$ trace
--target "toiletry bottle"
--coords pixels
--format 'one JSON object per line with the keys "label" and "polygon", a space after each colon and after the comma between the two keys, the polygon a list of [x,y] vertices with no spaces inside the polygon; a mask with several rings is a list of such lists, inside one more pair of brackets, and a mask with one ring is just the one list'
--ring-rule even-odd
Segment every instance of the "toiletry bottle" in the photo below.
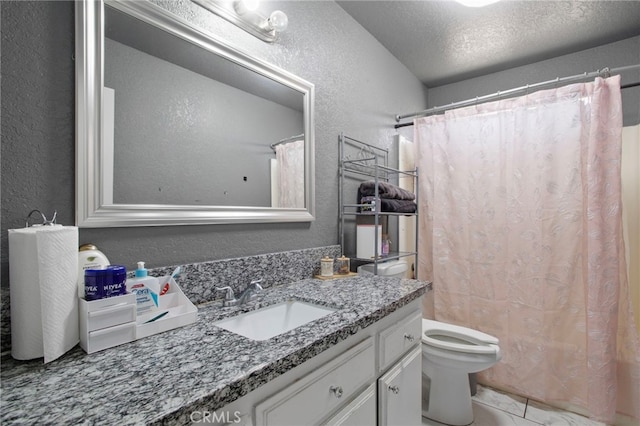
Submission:
{"label": "toiletry bottle", "polygon": [[153,311],[158,309],[160,288],[159,280],[155,277],[149,276],[144,262],[137,262],[137,268],[135,271],[135,277],[127,280],[127,291],[132,292],[136,294],[137,312],[138,315]]}
{"label": "toiletry bottle", "polygon": [[78,295],[81,299],[85,297],[85,270],[90,269],[104,269],[110,264],[108,259],[102,252],[98,250],[96,246],[92,244],[84,244],[79,247],[78,278],[77,282],[78,286]]}
{"label": "toiletry bottle", "polygon": [[383,234],[382,237],[382,248],[381,252],[382,256],[386,256],[389,255],[390,247],[390,241],[387,236],[387,234]]}

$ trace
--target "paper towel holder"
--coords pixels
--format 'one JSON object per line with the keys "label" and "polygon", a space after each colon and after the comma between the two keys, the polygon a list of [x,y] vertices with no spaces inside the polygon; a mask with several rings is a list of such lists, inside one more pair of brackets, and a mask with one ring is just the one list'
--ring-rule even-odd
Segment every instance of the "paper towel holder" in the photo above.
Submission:
{"label": "paper towel holder", "polygon": [[29,219],[30,221],[32,215],[37,212],[41,215],[43,222],[40,224],[36,224],[39,225],[48,226],[52,226],[56,224],[57,211],[54,210],[53,216],[52,216],[51,220],[48,220],[44,214],[39,210],[37,209],[33,209],[28,215],[26,219],[25,227],[29,228]]}

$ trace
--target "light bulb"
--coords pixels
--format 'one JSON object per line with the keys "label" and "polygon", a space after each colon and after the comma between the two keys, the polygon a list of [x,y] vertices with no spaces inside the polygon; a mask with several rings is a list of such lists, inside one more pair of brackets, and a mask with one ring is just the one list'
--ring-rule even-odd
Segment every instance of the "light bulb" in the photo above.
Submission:
{"label": "light bulb", "polygon": [[242,15],[251,12],[255,12],[259,6],[260,0],[237,0],[233,2],[233,6],[237,14]]}
{"label": "light bulb", "polygon": [[242,4],[245,9],[249,11],[253,11],[257,10],[258,6],[259,6],[260,0],[241,0]]}
{"label": "light bulb", "polygon": [[288,18],[286,14],[279,10],[277,10],[272,12],[268,20],[270,27],[277,32],[285,31],[288,25]]}

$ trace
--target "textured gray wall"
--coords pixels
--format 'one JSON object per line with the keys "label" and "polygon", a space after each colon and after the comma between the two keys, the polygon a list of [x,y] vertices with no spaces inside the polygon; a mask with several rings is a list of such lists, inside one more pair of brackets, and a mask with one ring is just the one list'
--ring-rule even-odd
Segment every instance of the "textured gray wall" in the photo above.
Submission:
{"label": "textured gray wall", "polygon": [[[80,244],[92,242],[107,254],[111,262],[133,268],[137,260],[145,260],[149,268],[186,263],[337,244],[338,190],[338,134],[343,131],[353,137],[383,146],[390,146],[394,135],[393,118],[397,112],[419,110],[426,108],[425,90],[420,82],[383,47],[336,4],[328,1],[297,1],[267,2],[268,11],[279,8],[289,16],[289,28],[275,44],[266,44],[187,0],[161,2],[164,7],[219,36],[240,49],[287,70],[315,84],[316,182],[316,220],[311,223],[80,229]],[[1,155],[2,191],[2,285],[7,286],[8,265],[7,229],[24,226],[24,218],[32,208],[38,208],[47,213],[58,210],[58,222],[67,225],[74,224],[74,132],[74,7],[72,2],[53,1],[49,2],[1,1],[0,5],[2,38],[2,151]],[[410,136],[412,130],[401,130]]]}
{"label": "textured gray wall", "polygon": [[[428,89],[429,107],[446,105],[450,103],[470,99],[476,96],[481,96],[534,83],[552,80],[556,78],[582,74],[607,67],[612,68],[640,64],[640,37],[633,37],[628,39],[585,50],[551,59],[451,84]],[[622,90],[624,125],[628,126],[640,123],[640,87],[626,89]],[[640,69],[635,71],[622,73],[622,84],[640,81]]]}
{"label": "textured gray wall", "polygon": [[42,3],[0,2],[2,45],[0,62],[1,82],[1,150],[2,197],[1,207],[2,287],[7,286],[8,256],[7,229],[24,226],[24,219],[31,209],[40,208],[51,214],[53,210],[58,210],[61,224],[73,224],[74,188],[74,104],[74,65],[73,61],[74,9],[73,3],[46,2]]}

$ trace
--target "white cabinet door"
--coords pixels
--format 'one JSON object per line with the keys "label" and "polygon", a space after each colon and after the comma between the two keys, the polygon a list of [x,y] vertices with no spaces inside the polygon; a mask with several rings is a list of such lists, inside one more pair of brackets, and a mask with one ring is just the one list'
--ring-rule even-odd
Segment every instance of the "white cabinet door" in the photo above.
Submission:
{"label": "white cabinet door", "polygon": [[355,400],[350,403],[329,420],[324,423],[325,426],[347,426],[351,425],[356,426],[370,425],[372,426],[376,424],[376,384],[372,383],[369,387],[360,394]]}
{"label": "white cabinet door", "polygon": [[413,426],[421,424],[421,346],[419,344],[413,349],[378,380],[378,398],[379,426],[394,425],[402,425]]}

